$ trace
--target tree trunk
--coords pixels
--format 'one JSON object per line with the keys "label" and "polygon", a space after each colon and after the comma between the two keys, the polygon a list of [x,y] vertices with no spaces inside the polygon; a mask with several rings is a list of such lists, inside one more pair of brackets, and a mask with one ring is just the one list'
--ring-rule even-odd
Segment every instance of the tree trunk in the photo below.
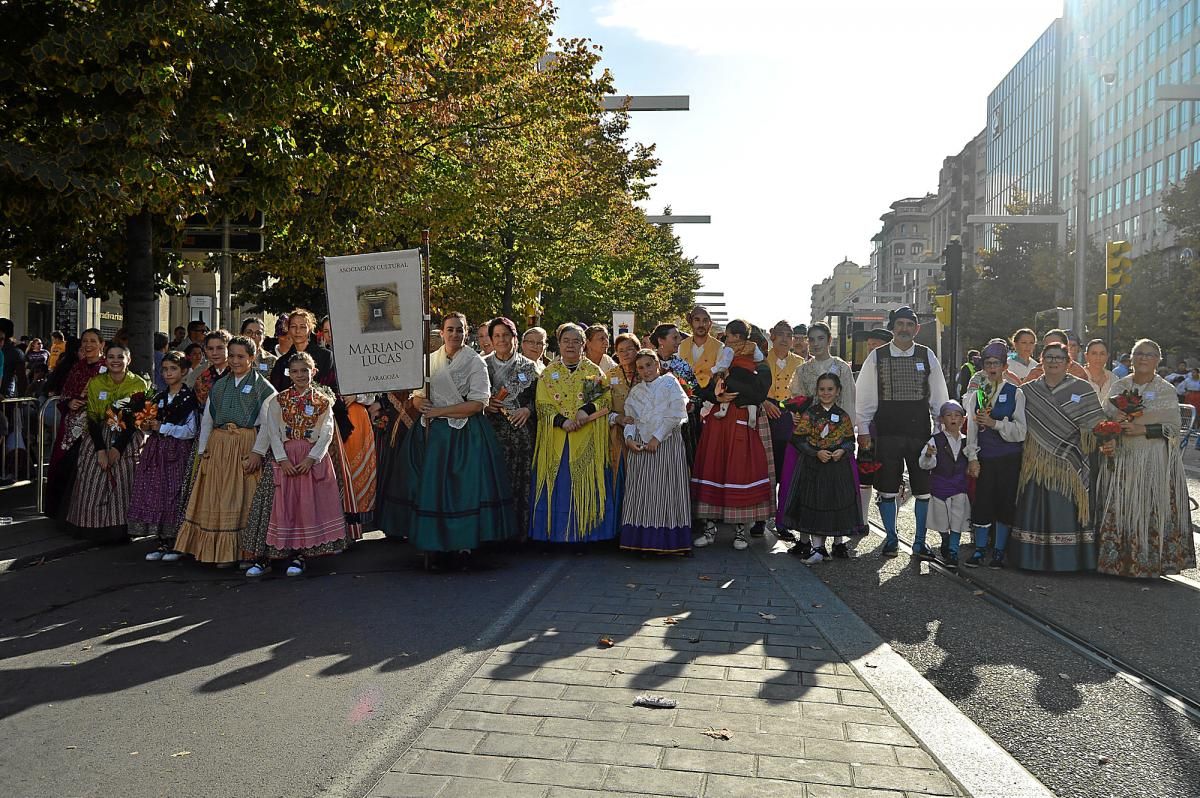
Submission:
{"label": "tree trunk", "polygon": [[502,315],[509,318],[514,318],[515,265],[517,260],[515,250],[515,238],[510,232],[503,232],[500,237],[504,248],[502,260],[503,283],[501,301]]}
{"label": "tree trunk", "polygon": [[127,218],[128,268],[124,293],[125,310],[124,325],[129,336],[132,360],[131,369],[141,375],[153,374],[153,338],[157,327],[152,239],[152,215],[144,208],[139,214]]}

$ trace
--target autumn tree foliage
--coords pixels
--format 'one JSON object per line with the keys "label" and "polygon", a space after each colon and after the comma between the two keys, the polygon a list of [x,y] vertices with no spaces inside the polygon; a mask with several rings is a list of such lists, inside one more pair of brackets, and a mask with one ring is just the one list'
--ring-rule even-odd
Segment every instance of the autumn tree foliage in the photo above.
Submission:
{"label": "autumn tree foliage", "polygon": [[43,279],[79,282],[94,294],[121,292],[136,355],[148,360],[155,292],[181,289],[181,265],[172,251],[188,214],[240,214],[259,207],[268,214],[267,252],[237,259],[237,298],[275,311],[297,302],[322,307],[321,256],[414,246],[422,229],[432,229],[435,305],[464,305],[476,316],[542,311],[549,319],[596,318],[619,306],[649,319],[682,313],[698,281],[670,230],[655,229],[638,210],[658,164],[652,149],[627,142],[625,114],[601,111],[600,99],[613,88],[596,47],[584,41],[551,41],[552,6],[532,0],[428,0],[367,4],[349,0],[46,0],[0,5],[0,268],[22,265]]}

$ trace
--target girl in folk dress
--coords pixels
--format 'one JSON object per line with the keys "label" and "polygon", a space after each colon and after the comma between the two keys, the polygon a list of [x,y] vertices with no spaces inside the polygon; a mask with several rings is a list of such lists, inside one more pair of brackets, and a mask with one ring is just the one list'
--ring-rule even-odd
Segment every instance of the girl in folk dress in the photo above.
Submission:
{"label": "girl in folk dress", "polygon": [[252,368],[257,348],[251,340],[238,336],[229,343],[229,373],[215,382],[202,413],[197,449],[200,458],[194,485],[188,497],[184,517],[176,542],[176,549],[203,562],[232,565],[244,551],[247,559],[257,559],[265,546],[266,527],[270,517],[273,482],[271,463],[263,459],[269,449],[268,434],[262,427],[269,400],[276,394],[271,384]]}
{"label": "girl in folk dress", "polygon": [[[799,455],[788,491],[783,516],[789,529],[811,536],[812,551],[804,561],[808,564],[818,563],[831,557],[824,540],[830,536],[863,535],[866,531],[861,511],[854,459],[855,436],[852,418],[838,403],[841,392],[841,380],[837,374],[828,373],[819,377],[816,384],[816,397],[797,417],[792,443]],[[799,556],[804,552],[799,545],[790,550]]]}
{"label": "girl in folk dress", "polygon": [[175,536],[179,526],[181,493],[188,468],[194,440],[199,430],[199,407],[193,392],[183,384],[189,361],[183,353],[177,351],[164,354],[160,370],[167,389],[155,398],[155,417],[144,424],[147,440],[139,458],[128,516],[129,529],[134,536],[155,535],[159,541],[157,549],[145,555],[147,561],[173,562],[184,556],[174,549]]}
{"label": "girl in folk dress", "polygon": [[[307,557],[336,553],[344,549],[347,541],[347,526],[342,510],[341,497],[329,450],[335,434],[332,409],[335,398],[331,391],[313,384],[316,366],[310,354],[302,352],[294,355],[287,369],[292,385],[268,401],[265,425],[275,461],[273,502],[266,538],[266,557],[272,559],[292,558],[287,571],[287,576],[299,576],[305,571]],[[265,570],[264,562],[258,562],[247,571],[247,576],[260,576]]]}
{"label": "girl in folk dress", "polygon": [[517,336],[515,323],[504,317],[497,317],[488,322],[487,329],[492,351],[483,359],[487,368],[492,394],[485,409],[485,417],[489,420],[497,439],[503,448],[510,484],[519,500],[514,498],[514,514],[519,537],[524,540],[528,529],[528,502],[524,493],[530,483],[536,422],[532,417],[538,370],[534,362],[517,351]]}
{"label": "girl in folk dress", "polygon": [[680,430],[688,417],[688,397],[674,374],[661,374],[658,356],[653,350],[642,350],[636,354],[636,366],[640,382],[633,386],[623,406],[628,420],[623,428],[627,467],[625,494],[621,512],[620,545],[623,549],[661,553],[683,553],[691,551],[691,505],[686,454]]}
{"label": "girl in folk dress", "polygon": [[128,540],[127,515],[137,456],[143,437],[132,423],[132,414],[124,410],[131,405],[139,407],[149,386],[140,376],[128,373],[129,353],[124,346],[111,342],[105,351],[107,370],[88,381],[86,409],[87,435],[80,443],[77,478],[74,485],[67,521],[75,535],[98,542],[119,543]]}

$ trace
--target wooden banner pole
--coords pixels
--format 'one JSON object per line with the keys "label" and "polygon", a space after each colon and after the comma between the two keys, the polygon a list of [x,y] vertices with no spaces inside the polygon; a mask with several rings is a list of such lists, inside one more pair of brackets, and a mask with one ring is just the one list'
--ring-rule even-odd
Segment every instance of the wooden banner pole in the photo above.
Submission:
{"label": "wooden banner pole", "polygon": [[423,304],[424,326],[424,356],[425,394],[428,399],[430,392],[430,346],[432,330],[431,317],[430,261],[430,229],[424,229],[421,234],[421,253],[423,268],[423,287],[424,291]]}

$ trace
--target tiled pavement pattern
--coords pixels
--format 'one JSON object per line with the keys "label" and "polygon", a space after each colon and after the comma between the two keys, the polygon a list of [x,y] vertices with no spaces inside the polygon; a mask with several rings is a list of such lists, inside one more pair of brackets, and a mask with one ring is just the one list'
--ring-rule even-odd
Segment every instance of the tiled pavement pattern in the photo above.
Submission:
{"label": "tiled pavement pattern", "polygon": [[[578,560],[470,680],[370,794],[374,797],[598,798],[609,795],[774,798],[888,798],[961,794],[956,786],[839,657],[756,556],[719,547],[689,559],[639,560],[609,554]],[[640,692],[666,695],[678,701],[676,709],[650,709],[631,706]],[[731,740],[716,740],[702,733],[708,726],[731,731]],[[601,636],[616,641],[611,649],[597,645]]]}

